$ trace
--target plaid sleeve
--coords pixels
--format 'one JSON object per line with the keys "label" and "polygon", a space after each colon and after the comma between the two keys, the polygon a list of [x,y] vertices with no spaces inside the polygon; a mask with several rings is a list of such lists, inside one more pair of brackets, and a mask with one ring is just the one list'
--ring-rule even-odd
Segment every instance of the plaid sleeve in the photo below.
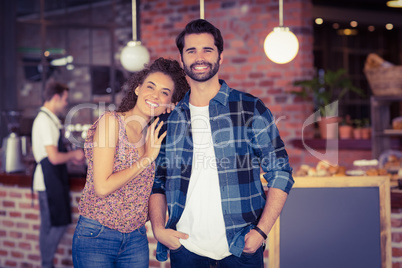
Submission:
{"label": "plaid sleeve", "polygon": [[158,193],[165,194],[165,190],[166,172],[166,162],[165,151],[164,149],[165,145],[162,145],[160,152],[155,162],[156,167],[155,174],[154,182],[151,194]]}
{"label": "plaid sleeve", "polygon": [[[159,154],[155,161],[155,166],[156,166],[154,182],[151,194],[158,193],[165,194],[165,185],[167,168],[166,157],[166,137],[162,142]],[[161,129],[160,133],[164,133],[167,129],[167,119],[168,115],[166,116],[161,114],[160,119],[160,120],[164,122],[164,124]]]}
{"label": "plaid sleeve", "polygon": [[289,164],[289,160],[288,155],[285,149],[285,145],[280,136],[273,116],[268,108],[263,104],[261,100],[257,100],[255,107],[252,129],[252,143],[255,154],[259,157],[261,167],[265,173],[264,176],[268,183],[268,187],[278,188],[288,193],[291,189],[294,183],[292,175],[292,169]]}

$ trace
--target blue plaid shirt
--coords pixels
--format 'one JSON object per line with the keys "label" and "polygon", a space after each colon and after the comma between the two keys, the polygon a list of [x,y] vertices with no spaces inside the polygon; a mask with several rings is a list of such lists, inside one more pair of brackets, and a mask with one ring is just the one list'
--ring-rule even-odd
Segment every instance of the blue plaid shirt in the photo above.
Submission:
{"label": "blue plaid shirt", "polygon": [[[220,80],[221,85],[220,92],[209,102],[209,109],[210,121],[219,179],[222,209],[226,230],[226,234],[230,252],[236,256],[240,256],[245,245],[244,237],[258,222],[265,206],[266,196],[260,178],[261,167],[266,172],[264,176],[268,183],[268,187],[280,188],[288,194],[293,184],[292,169],[289,165],[288,156],[271,113],[261,100],[249,94],[232,89],[222,80]],[[167,136],[156,161],[157,165],[154,184],[152,193],[161,193],[166,195],[169,217],[166,228],[176,229],[176,225],[183,212],[192,169],[193,150],[189,102],[189,91],[183,100],[179,102],[167,121]],[[168,248],[158,242],[156,256],[159,261],[166,261]]]}

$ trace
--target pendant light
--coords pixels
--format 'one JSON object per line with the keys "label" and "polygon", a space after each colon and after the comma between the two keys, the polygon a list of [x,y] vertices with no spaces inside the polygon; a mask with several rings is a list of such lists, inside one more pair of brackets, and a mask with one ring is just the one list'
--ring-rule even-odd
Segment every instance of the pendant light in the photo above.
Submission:
{"label": "pendant light", "polygon": [[402,0],[391,0],[386,3],[386,4],[388,7],[395,8],[402,8]]}
{"label": "pendant light", "polygon": [[132,30],[133,34],[132,38],[133,40],[128,42],[126,46],[123,49],[120,56],[121,63],[125,69],[131,72],[136,72],[144,69],[144,65],[148,63],[150,59],[150,55],[146,47],[141,44],[141,41],[137,40],[138,39],[137,32],[137,21],[136,19],[137,15],[136,8],[137,10],[136,0],[132,0]]}
{"label": "pendant light", "polygon": [[280,64],[284,64],[289,62],[293,60],[298,53],[299,45],[297,37],[292,33],[288,27],[283,27],[283,0],[279,0],[279,27],[275,27],[272,32],[267,35],[264,42],[264,49],[265,53],[270,60],[276,63]]}

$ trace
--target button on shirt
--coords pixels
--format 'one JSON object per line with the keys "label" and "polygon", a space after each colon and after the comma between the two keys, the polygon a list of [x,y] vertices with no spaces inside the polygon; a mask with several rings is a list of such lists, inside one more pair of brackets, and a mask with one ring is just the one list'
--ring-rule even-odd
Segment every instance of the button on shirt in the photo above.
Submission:
{"label": "button on shirt", "polygon": [[[230,253],[239,257],[243,251],[245,235],[258,223],[266,202],[266,196],[260,178],[260,168],[265,172],[264,177],[268,183],[268,187],[279,188],[288,194],[293,184],[292,169],[289,165],[288,156],[271,113],[261,100],[249,94],[232,89],[221,79],[221,87],[218,93],[209,103],[209,111],[213,143],[214,147],[218,172],[221,197],[222,210]],[[192,166],[193,150],[189,103],[189,91],[182,101],[181,100],[169,117],[167,123],[167,136],[156,161],[157,167],[153,189],[152,193],[161,193],[166,195],[169,217],[166,228],[176,229],[176,225],[184,210]],[[159,261],[167,260],[167,248],[158,242],[156,256]]]}

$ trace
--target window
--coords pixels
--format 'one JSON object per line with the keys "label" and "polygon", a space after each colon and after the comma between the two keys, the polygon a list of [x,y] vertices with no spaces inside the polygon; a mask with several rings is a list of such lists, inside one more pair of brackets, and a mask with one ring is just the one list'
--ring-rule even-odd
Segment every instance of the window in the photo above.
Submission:
{"label": "window", "polygon": [[370,97],[372,93],[363,71],[366,58],[369,53],[376,53],[388,61],[394,64],[399,64],[398,59],[399,38],[401,31],[397,29],[390,30],[386,30],[384,26],[378,27],[367,25],[360,25],[352,28],[349,23],[343,23],[327,21],[320,25],[314,24],[314,65],[317,70],[336,70],[340,68],[346,69],[355,86],[359,87],[365,92],[365,96],[361,97],[352,92],[348,93],[339,103],[339,114],[342,118],[349,114],[353,119],[361,119],[370,118]]}
{"label": "window", "polygon": [[[42,103],[41,94],[48,79],[54,79],[68,85],[70,89],[69,100],[70,108],[77,104],[88,103],[115,103],[115,99],[120,90],[121,83],[125,80],[125,73],[119,70],[115,56],[117,45],[115,38],[116,25],[115,20],[116,0],[72,0],[66,1],[40,0],[18,0],[16,7],[17,11],[16,25],[17,39],[17,86],[19,90],[18,105],[25,110],[25,116],[33,119],[36,115],[37,109]],[[93,122],[97,115],[90,109],[83,109],[73,117],[76,123],[84,123]]]}

